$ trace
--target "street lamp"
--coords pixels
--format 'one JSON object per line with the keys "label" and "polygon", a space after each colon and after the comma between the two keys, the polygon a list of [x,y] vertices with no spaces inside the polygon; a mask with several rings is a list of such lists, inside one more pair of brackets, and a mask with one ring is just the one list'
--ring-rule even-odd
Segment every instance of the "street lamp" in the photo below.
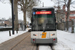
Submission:
{"label": "street lamp", "polygon": [[11,2],[12,10],[12,34],[14,34],[14,0],[11,0],[12,4]]}

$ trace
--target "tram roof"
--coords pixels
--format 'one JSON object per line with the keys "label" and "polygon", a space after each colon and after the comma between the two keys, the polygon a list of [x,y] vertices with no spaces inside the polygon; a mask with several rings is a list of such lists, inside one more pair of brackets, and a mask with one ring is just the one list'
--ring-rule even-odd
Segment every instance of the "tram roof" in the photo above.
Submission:
{"label": "tram roof", "polygon": [[37,7],[35,6],[31,9],[50,9],[48,8],[52,9],[50,8],[54,9],[54,7]]}

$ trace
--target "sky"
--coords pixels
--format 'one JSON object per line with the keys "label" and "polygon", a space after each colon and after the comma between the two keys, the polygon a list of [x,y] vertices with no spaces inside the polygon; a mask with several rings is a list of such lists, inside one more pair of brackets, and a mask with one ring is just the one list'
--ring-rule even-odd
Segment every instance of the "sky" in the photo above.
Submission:
{"label": "sky", "polygon": [[3,18],[9,19],[7,18],[11,17],[11,5],[7,3],[5,4],[1,2],[0,3],[0,19]]}
{"label": "sky", "polygon": [[[0,19],[5,18],[6,19],[11,18],[11,14],[12,16],[11,11],[11,6],[6,0],[6,3],[5,4],[1,2],[0,3]],[[47,0],[42,0],[43,3],[44,1],[44,6],[52,6],[53,4],[53,3],[52,1],[50,5],[50,0],[45,1]],[[23,20],[23,16],[22,12],[19,12],[18,15],[19,17],[18,18],[22,20]],[[40,5],[41,5],[41,4],[40,3]]]}
{"label": "sky", "polygon": [[44,2],[44,6],[46,7],[46,6],[50,7],[51,5],[51,7],[55,5],[53,1],[49,0],[41,0],[42,6]]}
{"label": "sky", "polygon": [[[5,18],[5,19],[11,18],[12,16],[11,16],[11,6],[10,3],[8,2],[8,0],[6,0],[6,2],[3,3],[1,2],[0,2],[0,19]],[[46,7],[50,7],[50,6],[52,7],[53,6],[55,5],[56,0],[53,0],[54,2],[52,2],[51,0],[41,0],[41,4],[38,5],[42,6],[44,2],[44,6],[46,6]],[[18,19],[23,20],[23,13],[21,12],[18,13]],[[27,21],[30,20],[27,18]],[[5,4],[4,4],[5,3]]]}

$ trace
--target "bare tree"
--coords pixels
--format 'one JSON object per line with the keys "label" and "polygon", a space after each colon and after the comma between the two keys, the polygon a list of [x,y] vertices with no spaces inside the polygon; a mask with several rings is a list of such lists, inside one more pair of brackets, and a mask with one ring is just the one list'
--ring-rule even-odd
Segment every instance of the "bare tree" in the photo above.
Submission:
{"label": "bare tree", "polygon": [[70,6],[71,0],[68,0],[67,7],[67,13],[66,22],[67,32],[68,30],[68,24],[69,18],[70,10]]}
{"label": "bare tree", "polygon": [[18,3],[19,6],[20,4],[21,8],[22,13],[23,11],[24,23],[26,29],[26,11],[31,11],[31,10],[33,6],[36,1],[37,0],[20,0]]}
{"label": "bare tree", "polygon": [[33,0],[33,4],[28,8],[30,9],[27,9],[28,15],[28,17],[31,21],[32,14],[32,10],[33,6],[37,6],[39,1],[40,0],[37,1]]}
{"label": "bare tree", "polygon": [[[18,33],[18,4],[19,0],[14,0],[14,18],[15,16],[14,20],[15,18],[14,22],[15,28],[14,28]],[[12,3],[11,0],[9,0],[10,2],[11,3]]]}
{"label": "bare tree", "polygon": [[58,2],[56,3],[60,3],[57,5],[65,4],[65,5],[67,9],[66,13],[67,11],[67,13],[66,17],[67,15],[66,20],[66,24],[67,30],[68,32],[68,24],[70,11],[70,5],[72,4],[75,3],[73,0],[73,3],[70,1],[72,0],[63,0],[65,1],[59,0],[61,1],[57,0]]}

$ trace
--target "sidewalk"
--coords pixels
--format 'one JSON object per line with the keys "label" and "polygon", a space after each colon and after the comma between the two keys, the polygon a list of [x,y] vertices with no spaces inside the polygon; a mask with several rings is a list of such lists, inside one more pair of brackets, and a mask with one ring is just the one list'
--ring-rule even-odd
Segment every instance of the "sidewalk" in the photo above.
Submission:
{"label": "sidewalk", "polygon": [[0,44],[6,41],[16,37],[28,31],[29,30],[24,31],[18,31],[18,33],[16,33],[16,30],[14,35],[12,35],[12,30],[11,32],[11,36],[9,36],[9,31],[0,31]]}

